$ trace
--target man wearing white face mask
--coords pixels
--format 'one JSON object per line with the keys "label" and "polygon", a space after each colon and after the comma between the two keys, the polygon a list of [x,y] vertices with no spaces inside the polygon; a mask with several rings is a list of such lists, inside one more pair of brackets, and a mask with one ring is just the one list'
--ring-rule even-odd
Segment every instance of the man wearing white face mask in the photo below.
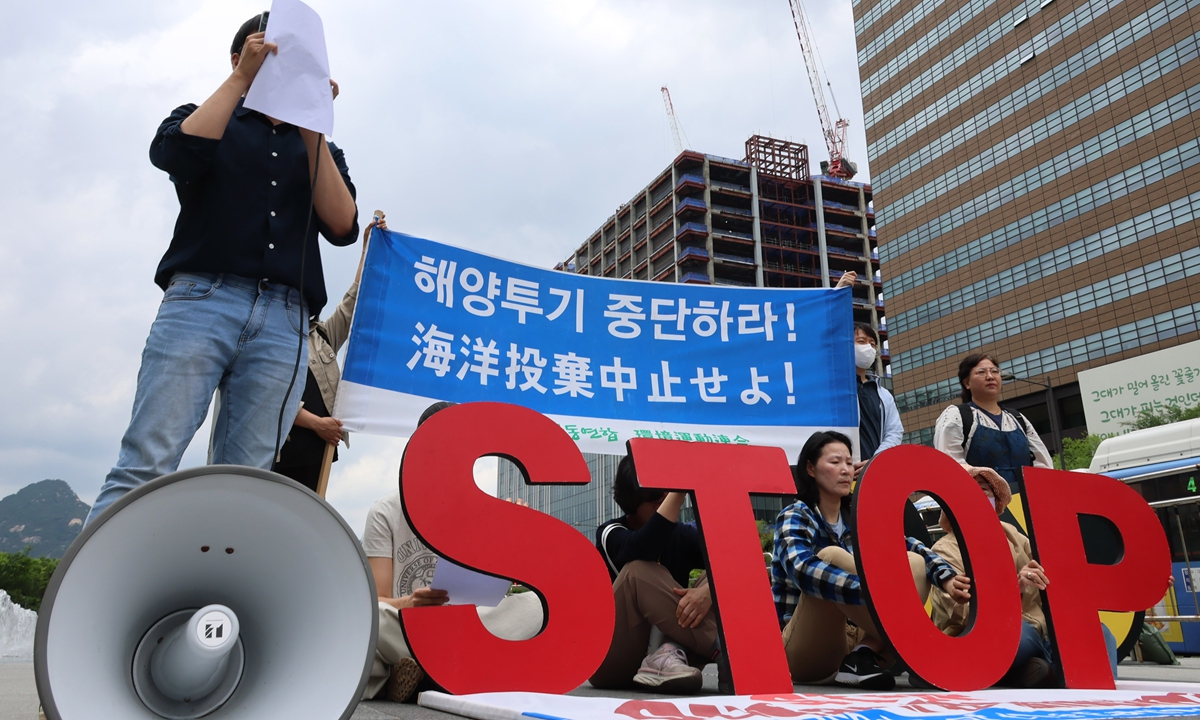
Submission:
{"label": "man wearing white face mask", "polygon": [[854,332],[859,411],[859,439],[860,461],[855,463],[856,477],[860,477],[866,462],[880,452],[901,444],[903,430],[895,400],[891,393],[879,384],[878,378],[871,370],[875,363],[878,347],[878,334],[868,323],[855,323]]}
{"label": "man wearing white face mask", "polygon": [[[860,479],[869,460],[879,453],[902,443],[903,428],[894,398],[891,393],[878,382],[878,378],[871,370],[877,357],[878,335],[869,324],[858,322],[854,325],[855,355],[859,410],[859,442],[860,460],[855,463],[855,478]],[[932,540],[924,521],[913,501],[909,499],[906,503],[904,514],[906,536],[914,538],[928,547]]]}

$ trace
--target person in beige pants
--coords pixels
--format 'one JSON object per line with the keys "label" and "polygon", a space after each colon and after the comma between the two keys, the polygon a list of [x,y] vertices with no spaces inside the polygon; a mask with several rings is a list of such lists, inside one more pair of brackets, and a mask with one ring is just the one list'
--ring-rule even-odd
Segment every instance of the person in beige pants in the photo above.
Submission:
{"label": "person in beige pants", "polygon": [[704,544],[695,526],[679,522],[679,514],[686,494],[643,489],[638,485],[633,458],[629,455],[620,462],[614,482],[613,496],[625,515],[598,527],[596,543],[614,578],[613,588],[616,614],[613,639],[605,659],[590,679],[591,686],[603,689],[642,689],[660,693],[689,694],[700,691],[703,683],[701,667],[715,660],[721,660],[716,613],[707,579],[703,572],[692,588],[688,588],[691,570],[705,567]]}

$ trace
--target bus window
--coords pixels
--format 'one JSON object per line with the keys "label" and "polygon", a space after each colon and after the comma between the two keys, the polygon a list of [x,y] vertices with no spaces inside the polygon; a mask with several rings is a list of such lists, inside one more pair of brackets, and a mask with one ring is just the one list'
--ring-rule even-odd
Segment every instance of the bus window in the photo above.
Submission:
{"label": "bus window", "polygon": [[[1200,504],[1185,504],[1155,509],[1162,525],[1171,549],[1173,562],[1184,562],[1184,542],[1191,562],[1200,561]],[[1130,486],[1139,490],[1148,503],[1198,496],[1196,471],[1190,470],[1139,482],[1131,482]]]}

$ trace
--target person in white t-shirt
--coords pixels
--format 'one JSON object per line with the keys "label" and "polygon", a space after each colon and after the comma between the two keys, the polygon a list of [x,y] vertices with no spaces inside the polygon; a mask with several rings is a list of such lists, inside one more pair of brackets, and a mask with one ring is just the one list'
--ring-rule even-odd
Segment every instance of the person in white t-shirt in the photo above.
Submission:
{"label": "person in white t-shirt", "polygon": [[[394,702],[403,702],[411,697],[424,676],[405,641],[398,613],[403,608],[444,605],[450,601],[447,591],[429,588],[439,556],[418,539],[404,516],[398,489],[374,503],[368,513],[362,543],[374,578],[378,597],[379,629],[374,663],[362,699],[372,699],[379,695]],[[540,598],[533,591],[508,596],[495,608],[478,607],[481,622],[494,634],[506,640],[527,640],[542,631],[544,613]],[[427,408],[418,421],[418,427],[435,413],[454,404],[440,401]]]}

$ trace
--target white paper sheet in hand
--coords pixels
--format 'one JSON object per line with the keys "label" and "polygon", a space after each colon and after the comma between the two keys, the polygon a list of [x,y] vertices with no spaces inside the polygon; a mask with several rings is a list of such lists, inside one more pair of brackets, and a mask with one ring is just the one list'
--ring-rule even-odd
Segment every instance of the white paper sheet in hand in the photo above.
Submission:
{"label": "white paper sheet in hand", "polygon": [[245,98],[244,106],[276,119],[331,137],[333,130],[333,103],[329,68],[322,21],[314,10],[299,0],[273,0],[264,40],[278,44],[278,53],[267,55]]}
{"label": "white paper sheet in hand", "polygon": [[440,590],[446,590],[449,594],[449,603],[457,605],[475,605],[479,607],[496,607],[505,596],[511,584],[509,580],[479,573],[463,567],[443,558],[439,558],[430,587]]}

